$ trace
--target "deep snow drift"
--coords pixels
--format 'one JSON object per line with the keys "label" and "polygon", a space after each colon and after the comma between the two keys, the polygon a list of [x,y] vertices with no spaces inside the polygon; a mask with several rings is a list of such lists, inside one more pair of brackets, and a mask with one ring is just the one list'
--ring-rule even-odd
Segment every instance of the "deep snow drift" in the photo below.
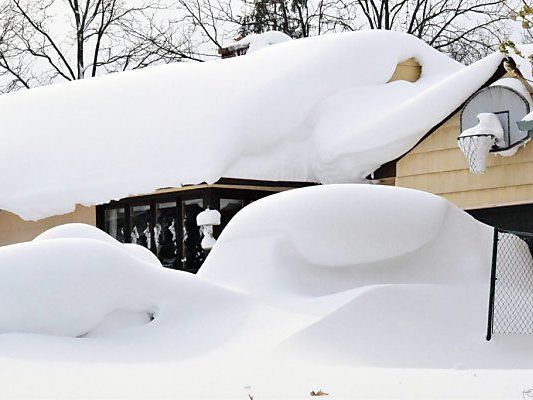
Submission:
{"label": "deep snow drift", "polygon": [[[209,352],[215,353],[232,342],[243,351],[248,348],[245,343],[260,340],[264,343],[286,337],[285,331],[300,328],[305,319],[297,316],[285,317],[285,313],[257,303],[244,296],[204,281],[191,274],[163,268],[157,258],[142,246],[120,243],[99,229],[83,224],[70,224],[53,228],[30,242],[0,248],[0,356],[13,355],[42,359],[58,359],[76,361],[135,361],[182,360]],[[274,330],[261,329],[261,321],[258,316],[271,320]],[[14,333],[39,334],[35,335],[13,335]]]}
{"label": "deep snow drift", "polygon": [[[293,190],[264,198],[244,208],[228,224],[198,275],[164,269],[150,252],[136,245],[122,245],[94,227],[76,224],[53,228],[32,241],[0,248],[0,370],[11,371],[0,375],[0,383],[10,395],[122,397],[240,398],[254,391],[261,398],[307,398],[311,389],[328,388],[339,398],[377,397],[435,397],[434,387],[424,387],[420,380],[429,379],[439,385],[443,397],[472,397],[472,393],[506,393],[528,383],[532,371],[517,372],[501,381],[496,392],[491,369],[533,368],[531,337],[497,335],[490,343],[485,340],[489,285],[492,230],[438,196],[413,190],[373,185],[326,185]],[[72,386],[51,384],[66,373]],[[458,382],[468,383],[472,389],[452,387]],[[385,393],[383,379],[395,389]],[[19,374],[24,374],[23,383],[15,383]],[[473,375],[464,368],[479,370]],[[441,369],[437,376],[429,370]]]}
{"label": "deep snow drift", "polygon": [[517,342],[496,338],[488,344],[485,339],[492,231],[440,197],[417,191],[373,185],[330,185],[287,191],[263,199],[243,209],[227,226],[198,275],[163,269],[156,258],[141,246],[121,244],[95,228],[78,224],[54,228],[30,242],[0,248],[0,355],[48,359],[108,361],[181,360],[197,357],[256,357],[260,354],[296,361],[311,360],[327,365],[449,368],[460,365],[478,368],[533,366],[528,352],[517,355],[511,349]]}
{"label": "deep snow drift", "polygon": [[[73,210],[76,203],[87,205],[98,204],[135,194],[151,192],[157,188],[216,181],[221,177],[335,183],[359,181],[382,164],[408,151],[421,137],[450,114],[494,74],[502,55],[495,54],[466,68],[412,36],[392,31],[361,31],[282,42],[234,59],[202,63],[181,63],[122,73],[0,96],[0,117],[2,121],[0,157],[0,209],[11,211],[26,219],[36,219]],[[398,63],[415,57],[422,66],[422,77],[415,83],[400,81],[388,83]]]}
{"label": "deep snow drift", "polygon": [[227,226],[198,275],[203,278],[247,294],[275,306],[316,316],[318,320],[276,348],[279,354],[290,354],[308,362],[330,365],[451,368],[456,367],[485,368],[533,366],[522,353],[516,353],[515,342],[502,344],[502,337],[490,343],[485,342],[491,257],[492,228],[480,223],[442,198],[424,192],[381,186],[357,185],[334,185],[290,191],[263,199],[246,208]]}

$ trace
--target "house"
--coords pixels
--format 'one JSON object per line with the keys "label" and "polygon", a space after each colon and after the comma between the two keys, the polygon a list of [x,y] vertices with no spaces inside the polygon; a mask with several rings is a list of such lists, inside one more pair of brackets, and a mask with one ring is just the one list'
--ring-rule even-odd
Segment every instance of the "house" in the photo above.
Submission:
{"label": "house", "polygon": [[53,226],[76,221],[96,225],[121,241],[136,243],[150,248],[167,267],[196,272],[205,258],[195,217],[206,208],[221,210],[222,221],[215,231],[216,238],[235,213],[249,203],[273,193],[319,183],[373,182],[420,189],[442,195],[482,220],[499,223],[498,216],[505,207],[507,221],[513,212],[530,212],[533,199],[533,155],[531,147],[522,148],[512,157],[491,158],[485,176],[470,174],[467,161],[457,146],[461,112],[469,98],[507,74],[501,55],[496,54],[466,68],[413,37],[396,32],[370,31],[290,41],[279,37],[244,41],[239,48],[248,51],[248,56],[196,65],[170,65],[27,91],[0,98],[4,143],[0,163],[5,173],[0,182],[0,246],[27,240]]}
{"label": "house", "polygon": [[[204,183],[179,187],[159,189],[152,193],[128,197],[101,205],[86,207],[77,204],[74,212],[32,221],[25,221],[12,212],[0,211],[0,246],[29,240],[51,227],[65,223],[80,222],[96,225],[121,241],[137,243],[151,248],[158,255],[165,266],[193,271],[198,269],[206,255],[200,246],[200,235],[196,222],[196,215],[206,207],[221,210],[221,226],[215,228],[215,238],[219,235],[222,229],[236,212],[251,202],[265,196],[285,190],[316,184],[309,182],[251,180],[223,178],[212,184]],[[400,80],[414,82],[420,77],[421,66],[412,58],[399,63],[390,78],[391,82]]]}
{"label": "house", "polygon": [[274,31],[271,31],[260,34],[253,33],[243,37],[239,37],[234,43],[218,50],[218,53],[222,59],[231,58],[245,55],[264,48],[270,46],[291,40],[291,37],[282,32]]}
{"label": "house", "polygon": [[[523,77],[509,77],[509,73],[500,67],[489,82],[496,81],[490,85],[481,88],[461,107],[424,136],[416,146],[393,162],[389,167],[395,170],[394,179],[397,186],[423,190],[440,195],[468,212],[476,218],[490,225],[509,230],[527,232],[533,232],[533,147],[526,144],[530,139],[530,130],[521,131],[516,124],[533,109],[533,89]],[[487,151],[486,167],[482,173],[472,173],[467,159],[457,144],[467,120],[482,113],[495,113],[499,118],[505,135],[517,135],[516,140],[502,144],[501,148],[493,147],[490,156]]]}

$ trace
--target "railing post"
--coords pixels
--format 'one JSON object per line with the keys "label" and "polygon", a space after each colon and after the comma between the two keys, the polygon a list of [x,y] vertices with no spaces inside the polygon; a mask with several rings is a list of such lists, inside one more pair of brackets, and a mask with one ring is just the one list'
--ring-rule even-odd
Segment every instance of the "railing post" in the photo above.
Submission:
{"label": "railing post", "polygon": [[491,340],[493,328],[494,310],[495,285],[496,279],[497,255],[499,235],[499,230],[495,226],[494,230],[493,241],[492,260],[490,282],[489,305],[488,312],[488,316],[487,331],[486,340],[489,341]]}

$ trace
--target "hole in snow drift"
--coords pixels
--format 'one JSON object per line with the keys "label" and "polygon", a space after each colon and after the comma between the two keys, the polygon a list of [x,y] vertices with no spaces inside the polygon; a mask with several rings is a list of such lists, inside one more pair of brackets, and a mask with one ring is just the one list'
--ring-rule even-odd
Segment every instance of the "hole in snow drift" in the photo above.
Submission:
{"label": "hole in snow drift", "polygon": [[154,320],[154,313],[145,311],[115,310],[104,317],[100,323],[93,329],[79,336],[80,338],[87,337],[103,336],[124,329],[142,326],[147,324]]}
{"label": "hole in snow drift", "polygon": [[390,82],[401,80],[413,83],[419,80],[421,76],[422,70],[422,66],[416,58],[412,57],[408,59],[397,64],[394,72],[389,81]]}

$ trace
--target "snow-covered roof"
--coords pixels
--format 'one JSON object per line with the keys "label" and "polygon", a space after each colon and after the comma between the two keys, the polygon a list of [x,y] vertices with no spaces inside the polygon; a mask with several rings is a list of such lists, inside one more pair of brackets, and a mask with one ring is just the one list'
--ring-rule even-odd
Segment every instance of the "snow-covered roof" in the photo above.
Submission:
{"label": "snow-covered roof", "polygon": [[503,86],[511,89],[523,96],[526,101],[533,107],[533,100],[530,93],[520,80],[515,78],[508,77],[504,77],[494,82],[491,86]]}
{"label": "snow-covered roof", "polygon": [[[0,208],[14,212],[26,219],[36,219],[73,210],[76,203],[87,205],[102,203],[134,194],[153,192],[156,188],[217,181],[221,177],[270,180],[324,182],[357,182],[384,163],[406,152],[433,127],[447,117],[491,77],[503,58],[496,53],[466,68],[412,36],[391,31],[362,31],[283,42],[239,58],[203,63],[181,63],[116,74],[0,96],[1,143],[0,154]],[[422,77],[415,83],[400,81],[388,83],[398,63],[413,57],[422,65]]]}
{"label": "snow-covered roof", "polygon": [[290,36],[282,32],[274,31],[270,31],[259,34],[252,33],[237,41],[227,47],[228,50],[234,50],[242,48],[247,48],[246,54],[250,54],[256,51],[261,50],[269,46],[292,40]]}

